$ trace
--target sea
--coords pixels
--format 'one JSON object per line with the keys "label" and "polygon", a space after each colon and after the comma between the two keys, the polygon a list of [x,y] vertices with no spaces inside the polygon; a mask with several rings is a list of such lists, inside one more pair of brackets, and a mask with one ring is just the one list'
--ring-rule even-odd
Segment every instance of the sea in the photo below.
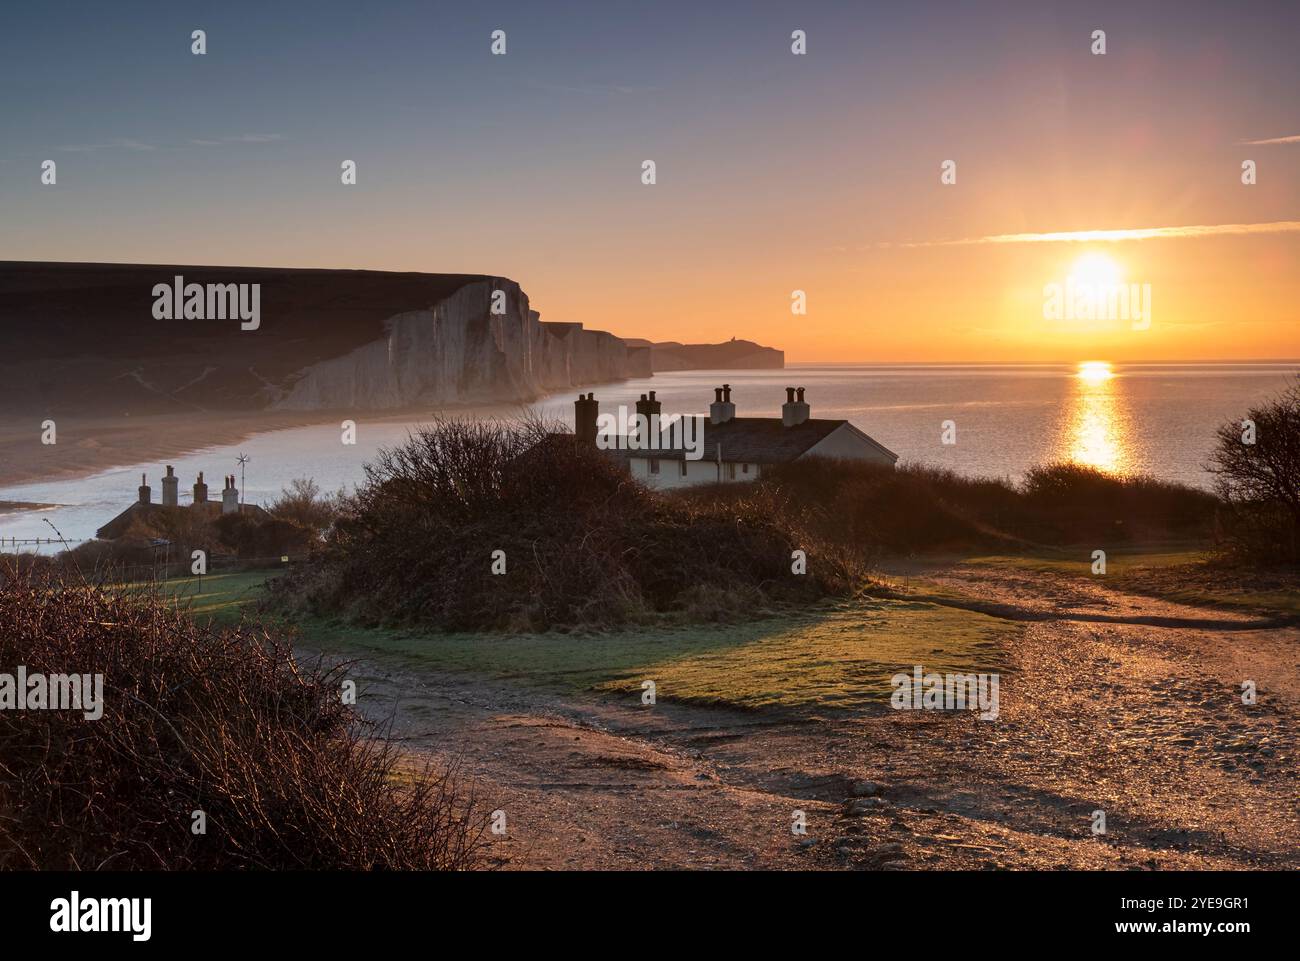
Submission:
{"label": "sea", "polygon": [[[1240,421],[1250,409],[1296,383],[1300,361],[1220,363],[1126,364],[1095,361],[1082,364],[1015,364],[805,365],[782,369],[662,372],[649,378],[583,388],[594,393],[603,413],[616,413],[621,404],[631,409],[640,395],[654,390],[665,414],[706,415],[716,387],[728,384],[739,416],[778,417],[789,387],[803,388],[814,418],[846,419],[900,456],[900,462],[936,465],[968,475],[1020,480],[1031,467],[1065,460],[1115,473],[1140,473],[1207,489],[1214,480],[1204,469],[1218,425]],[[201,470],[209,480],[209,496],[219,498],[222,475],[242,472],[236,458],[244,454],[244,499],[249,503],[269,504],[294,478],[311,478],[324,491],[350,490],[364,480],[363,466],[380,449],[402,443],[411,430],[438,417],[510,417],[526,412],[572,425],[576,389],[545,397],[526,407],[462,408],[408,421],[369,421],[359,412],[354,445],[342,443],[340,425],[334,423],[262,433],[234,445],[211,447],[172,458],[185,504],[195,475]],[[131,463],[82,477],[0,488],[0,500],[59,506],[0,514],[0,539],[50,538],[54,527],[70,543],[80,542],[134,501],[141,473],[148,474],[157,501],[162,463]]]}

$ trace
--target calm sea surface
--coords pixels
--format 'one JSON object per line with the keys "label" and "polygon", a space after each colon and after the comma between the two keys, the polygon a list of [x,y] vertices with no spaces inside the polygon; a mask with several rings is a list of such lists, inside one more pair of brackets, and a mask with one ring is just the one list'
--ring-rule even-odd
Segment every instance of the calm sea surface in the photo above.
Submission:
{"label": "calm sea surface", "polygon": [[[1300,362],[1261,364],[1126,365],[804,366],[775,371],[690,371],[592,388],[606,413],[654,389],[665,413],[706,413],[716,385],[729,382],[739,416],[779,416],[785,385],[804,387],[814,417],[847,419],[908,461],[940,465],[966,474],[1018,478],[1031,465],[1069,459],[1117,472],[1141,472],[1202,487],[1210,485],[1202,467],[1212,445],[1214,428],[1293,383]],[[234,459],[240,451],[249,454],[246,497],[249,503],[269,503],[293,477],[311,477],[326,491],[352,486],[362,479],[362,464],[380,448],[401,442],[415,422],[370,424],[360,418],[356,446],[343,446],[337,427],[320,426],[265,433],[234,446],[214,448],[171,459],[181,480],[182,503],[198,470],[209,479],[210,497],[219,497],[221,476],[238,470]],[[49,537],[48,517],[70,541],[86,538],[134,500],[140,472],[146,472],[158,500],[162,465],[147,462],[114,469],[81,479],[0,488],[0,500],[60,504],[58,509],[0,515],[0,537]],[[539,401],[532,409],[572,424],[574,390]],[[956,424],[956,444],[940,442],[945,420]],[[509,415],[505,408],[484,408],[481,415]]]}

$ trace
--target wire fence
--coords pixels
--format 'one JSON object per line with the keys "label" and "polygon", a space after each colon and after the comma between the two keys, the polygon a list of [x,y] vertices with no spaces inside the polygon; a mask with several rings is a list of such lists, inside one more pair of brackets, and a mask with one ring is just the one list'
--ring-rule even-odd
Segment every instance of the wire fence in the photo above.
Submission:
{"label": "wire fence", "polygon": [[293,558],[287,555],[260,557],[243,557],[215,555],[208,558],[202,573],[196,573],[192,562],[189,558],[146,564],[114,565],[111,569],[114,577],[122,582],[136,583],[191,580],[200,585],[204,578],[216,578],[242,573],[287,570],[297,563],[300,558]]}
{"label": "wire fence", "polygon": [[23,547],[54,545],[72,547],[88,542],[89,538],[71,539],[54,537],[46,538],[0,537],[0,553],[14,552]]}
{"label": "wire fence", "polygon": [[[150,561],[128,561],[111,558],[87,559],[68,561],[73,555],[10,554],[11,560],[16,560],[20,568],[49,566],[62,567],[71,562],[87,580],[125,584],[159,584],[164,582],[191,581],[201,587],[203,580],[256,571],[270,573],[289,569],[302,560],[302,555],[241,556],[230,554],[207,554],[200,563],[189,554],[159,547]],[[0,555],[6,554],[13,545],[8,537],[0,547]]]}

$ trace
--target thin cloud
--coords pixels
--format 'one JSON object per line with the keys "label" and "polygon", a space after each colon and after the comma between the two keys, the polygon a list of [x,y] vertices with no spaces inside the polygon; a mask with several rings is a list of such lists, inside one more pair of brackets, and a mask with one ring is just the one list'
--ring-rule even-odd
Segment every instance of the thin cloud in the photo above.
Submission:
{"label": "thin cloud", "polygon": [[1249,140],[1242,140],[1237,143],[1244,145],[1274,145],[1281,144],[1300,143],[1300,134],[1267,139]]}
{"label": "thin cloud", "polygon": [[76,152],[92,152],[107,149],[123,149],[135,151],[146,151],[155,149],[155,145],[127,138],[120,138],[103,143],[68,145],[57,148],[63,151]]}
{"label": "thin cloud", "polygon": [[276,133],[245,133],[239,135],[216,138],[193,138],[180,145],[154,144],[130,138],[118,138],[108,141],[97,143],[65,145],[57,148],[62,151],[87,153],[103,150],[151,151],[161,147],[208,146],[217,146],[229,144],[251,144],[284,141],[284,135]]}
{"label": "thin cloud", "polygon": [[1202,225],[1122,229],[1003,234],[953,240],[889,243],[883,243],[876,246],[909,248],[920,247],[987,245],[1007,244],[1117,242],[1153,239],[1178,239],[1226,236],[1261,235],[1300,232],[1300,221],[1279,221],[1263,223]]}
{"label": "thin cloud", "polygon": [[207,146],[216,146],[234,143],[263,143],[281,141],[285,138],[280,134],[242,134],[237,136],[224,137],[215,139],[192,139],[188,142],[192,145]]}
{"label": "thin cloud", "polygon": [[600,83],[573,85],[560,84],[530,80],[527,84],[535,89],[558,93],[575,93],[590,96],[629,96],[656,92],[659,88],[652,86],[628,85]]}

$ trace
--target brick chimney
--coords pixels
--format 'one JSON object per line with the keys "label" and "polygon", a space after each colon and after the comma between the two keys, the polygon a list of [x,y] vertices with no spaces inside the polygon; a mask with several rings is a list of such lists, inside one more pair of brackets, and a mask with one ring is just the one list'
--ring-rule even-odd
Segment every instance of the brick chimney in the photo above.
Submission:
{"label": "brick chimney", "polygon": [[161,482],[161,503],[165,506],[178,506],[178,480],[171,465],[167,465],[166,473]]}
{"label": "brick chimney", "polygon": [[207,486],[204,482],[203,472],[199,472],[197,479],[193,487],[193,504],[207,503]]}
{"label": "brick chimney", "polygon": [[228,475],[225,479],[225,483],[222,494],[222,514],[239,513],[239,494],[236,484],[234,475]]}
{"label": "brick chimney", "polygon": [[138,489],[139,502],[143,504],[151,504],[151,489],[147,482],[146,476],[142,472],[141,483]]}
{"label": "brick chimney", "polygon": [[[634,428],[643,444],[648,444],[648,438],[652,438],[659,429],[658,425],[661,415],[662,403],[656,400],[656,391],[651,391],[647,394],[642,394],[635,406],[635,410],[638,417]],[[640,438],[641,418],[644,418],[646,433],[644,438]]]}
{"label": "brick chimney", "polygon": [[715,400],[710,406],[710,423],[719,424],[732,420],[735,416],[735,406],[731,401],[729,384],[725,384],[719,388],[715,388]]}
{"label": "brick chimney", "polygon": [[805,388],[798,388],[786,387],[787,399],[782,408],[782,420],[785,427],[797,426],[807,421],[810,415],[810,407],[804,400]]}
{"label": "brick chimney", "polygon": [[597,437],[597,423],[599,406],[594,397],[594,393],[589,393],[585,395],[580,394],[575,403],[575,436],[579,442],[595,445]]}

